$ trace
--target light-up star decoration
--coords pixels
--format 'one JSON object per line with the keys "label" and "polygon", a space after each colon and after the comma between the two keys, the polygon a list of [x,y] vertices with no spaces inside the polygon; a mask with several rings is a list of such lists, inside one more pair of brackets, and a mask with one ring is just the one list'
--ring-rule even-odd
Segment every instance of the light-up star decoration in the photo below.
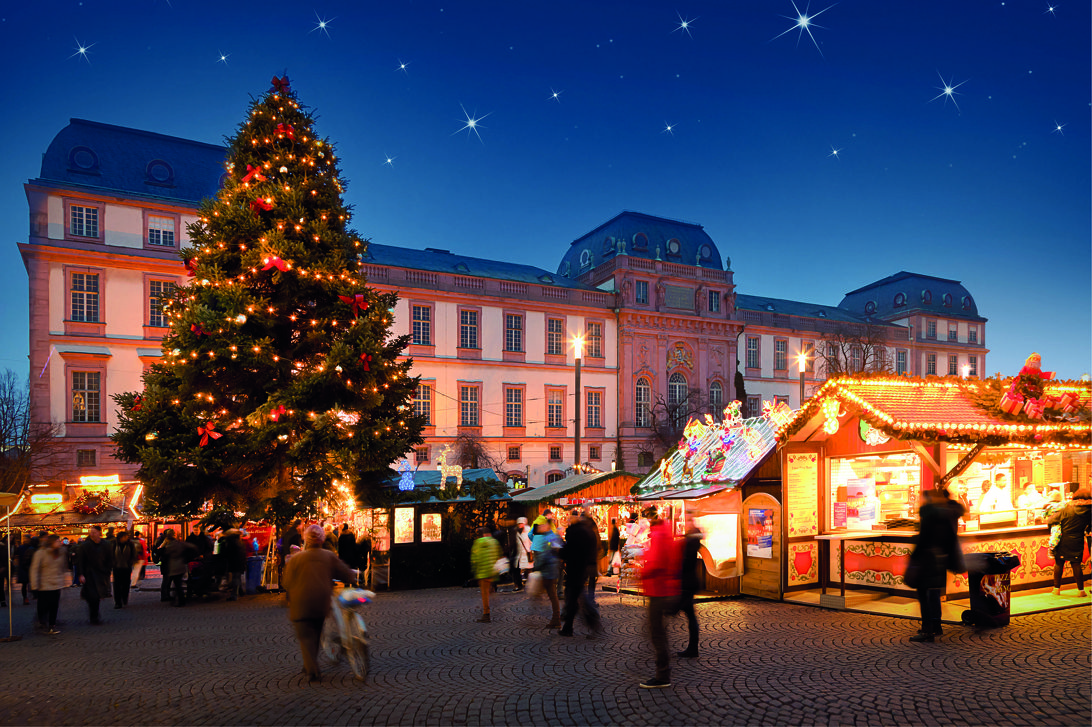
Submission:
{"label": "light-up star decoration", "polygon": [[684,31],[689,36],[692,38],[690,27],[698,18],[690,19],[684,19],[681,14],[677,13],[679,21],[678,25],[672,32]]}
{"label": "light-up star decoration", "polygon": [[464,125],[451,135],[454,135],[466,130],[468,135],[472,132],[478,136],[480,142],[484,143],[480,135],[479,128],[483,128],[479,122],[493,113],[491,112],[479,117],[473,117],[465,111],[465,107],[459,104],[466,118]]}
{"label": "light-up star decoration", "polygon": [[823,26],[814,25],[813,20],[821,14],[830,9],[834,5],[831,5],[819,11],[813,15],[810,15],[810,1],[805,10],[802,14],[793,0],[792,3],[797,17],[785,16],[781,16],[794,21],[794,25],[782,33],[774,37],[771,41],[776,39],[790,32],[794,29],[798,29],[798,36],[797,47],[803,33],[807,32],[810,38],[818,51],[823,55],[811,30],[812,26],[819,28]]}
{"label": "light-up star decoration", "polygon": [[328,30],[329,25],[337,18],[333,18],[328,20],[323,17],[320,17],[316,10],[315,14],[317,22],[316,25],[309,33],[321,30],[329,39],[330,37]]}
{"label": "light-up star decoration", "polygon": [[231,54],[225,54],[221,51],[218,51],[218,55],[217,62],[222,63],[226,66],[227,64],[227,60]]}
{"label": "light-up star decoration", "polygon": [[938,75],[942,83],[942,87],[936,87],[942,92],[929,100],[931,102],[943,97],[945,105],[948,99],[952,100],[958,112],[962,113],[954,97],[957,89],[968,81],[959,82],[961,83],[953,85],[951,81],[945,82],[938,70]]}
{"label": "light-up star decoration", "polygon": [[77,45],[76,52],[69,56],[69,59],[78,56],[82,59],[87,61],[90,65],[90,61],[88,57],[88,53],[91,47],[95,46],[95,42],[85,46],[76,38],[75,38]]}
{"label": "light-up star decoration", "polygon": [[554,100],[560,103],[560,95],[565,91],[557,91],[551,88],[551,94],[549,98]]}
{"label": "light-up star decoration", "polygon": [[1056,134],[1064,135],[1063,129],[1066,124],[1060,124],[1055,120],[1055,126],[1051,133],[1058,133]]}

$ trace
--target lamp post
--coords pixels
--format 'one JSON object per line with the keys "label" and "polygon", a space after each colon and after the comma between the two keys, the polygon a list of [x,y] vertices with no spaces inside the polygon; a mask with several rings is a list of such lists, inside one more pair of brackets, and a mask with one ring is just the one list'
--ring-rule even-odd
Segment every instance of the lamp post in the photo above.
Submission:
{"label": "lamp post", "polygon": [[801,351],[797,356],[797,361],[799,372],[800,400],[799,407],[802,408],[805,400],[805,369],[807,362],[807,356],[805,352]]}
{"label": "lamp post", "polygon": [[574,472],[579,470],[581,456],[581,438],[580,434],[581,412],[581,367],[583,340],[583,336],[577,335],[573,337],[575,365],[575,414],[574,418],[575,426],[575,446],[574,461],[575,463]]}

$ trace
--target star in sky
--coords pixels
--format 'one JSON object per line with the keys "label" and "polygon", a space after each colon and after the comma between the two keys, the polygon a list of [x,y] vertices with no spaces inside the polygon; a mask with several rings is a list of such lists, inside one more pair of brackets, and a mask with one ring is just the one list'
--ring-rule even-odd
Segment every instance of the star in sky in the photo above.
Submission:
{"label": "star in sky", "polygon": [[479,117],[473,117],[467,113],[462,104],[459,104],[466,118],[463,126],[451,135],[453,135],[465,130],[467,131],[468,135],[472,132],[477,135],[480,141],[484,143],[480,135],[479,129],[483,128],[480,123],[481,120],[489,116],[491,112]]}
{"label": "star in sky", "polygon": [[682,15],[677,12],[679,22],[677,27],[671,32],[685,31],[686,34],[692,38],[690,27],[698,18],[690,19],[684,19]]}
{"label": "star in sky", "polygon": [[95,42],[85,46],[76,38],[75,38],[77,45],[76,52],[69,56],[69,59],[78,56],[82,59],[87,61],[90,65],[90,61],[88,57],[88,53],[91,47],[95,46]]}
{"label": "star in sky", "polygon": [[[798,29],[798,45],[804,31],[807,32],[813,43],[822,56],[822,52],[817,43],[811,30],[814,18],[830,9],[833,5],[827,7],[810,16],[810,1],[807,5],[805,11],[801,13],[795,3],[795,0],[792,0],[793,7],[797,14],[795,18],[788,16],[781,16],[794,21],[794,25],[782,33],[774,37],[771,41],[776,39],[790,32],[794,29]],[[814,24],[814,27],[823,27]]]}
{"label": "star in sky", "polygon": [[677,124],[668,124],[665,120],[665,128],[660,133],[666,133],[673,136],[674,134],[674,130]]}
{"label": "star in sky", "polygon": [[318,15],[317,11],[315,11],[316,20],[318,21],[316,25],[309,33],[319,30],[326,34],[329,39],[330,36],[328,30],[328,26],[337,18],[333,18],[328,20]]}
{"label": "star in sky", "polygon": [[393,162],[397,157],[395,156],[385,155],[385,160],[382,164],[393,167]]}
{"label": "star in sky", "polygon": [[402,71],[408,75],[408,71],[407,68],[410,62],[402,62],[399,58],[398,64],[398,68],[394,69],[397,71]]}
{"label": "star in sky", "polygon": [[1043,14],[1047,14],[1048,13],[1052,15],[1056,15],[1055,10],[1056,10],[1056,6],[1048,4],[1047,8],[1044,12]]}
{"label": "star in sky", "polygon": [[828,157],[834,157],[840,161],[840,155],[841,148],[836,148],[831,145],[831,151],[828,155]]}
{"label": "star in sky", "polygon": [[551,88],[551,93],[550,98],[560,103],[560,95],[565,91],[557,91]]}
{"label": "star in sky", "polygon": [[221,62],[227,65],[227,60],[230,54],[225,54],[221,51],[218,50],[218,57],[217,62]]}
{"label": "star in sky", "polygon": [[951,81],[945,82],[943,78],[937,71],[942,83],[942,87],[936,87],[942,92],[930,100],[930,102],[939,98],[944,97],[944,103],[951,99],[957,110],[957,112],[961,112],[954,97],[956,94],[956,89],[968,81],[961,82],[953,86]]}
{"label": "star in sky", "polygon": [[1055,120],[1055,127],[1052,131],[1052,133],[1056,133],[1064,135],[1063,129],[1066,124],[1060,124]]}

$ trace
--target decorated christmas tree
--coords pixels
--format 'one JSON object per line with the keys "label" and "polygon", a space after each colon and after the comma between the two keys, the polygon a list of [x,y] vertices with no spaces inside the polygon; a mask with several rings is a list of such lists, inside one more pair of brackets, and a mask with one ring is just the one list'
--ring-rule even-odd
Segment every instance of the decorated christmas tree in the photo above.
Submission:
{"label": "decorated christmas tree", "polygon": [[342,484],[352,484],[358,497],[389,472],[389,465],[421,441],[422,420],[413,415],[410,398],[417,385],[408,360],[398,360],[409,339],[389,334],[396,296],[368,288],[358,266],[366,244],[349,228],[350,210],[344,203],[334,147],[313,132],[313,116],[300,104],[286,77],[273,79],[273,89],[252,103],[247,117],[229,143],[226,180],[217,198],[202,203],[198,222],[188,227],[191,245],[180,252],[192,280],[161,301],[171,329],[163,341],[163,358],[144,375],[144,392],[117,394],[121,421],[114,438],[120,459],[141,465],[137,476],[145,483],[146,510],[158,515],[193,515],[210,506],[280,519],[287,513],[306,512]]}

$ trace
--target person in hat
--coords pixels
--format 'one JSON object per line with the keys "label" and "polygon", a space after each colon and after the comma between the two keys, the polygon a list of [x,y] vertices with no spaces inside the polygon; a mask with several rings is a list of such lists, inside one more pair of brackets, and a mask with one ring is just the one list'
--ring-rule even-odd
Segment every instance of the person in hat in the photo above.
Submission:
{"label": "person in hat", "polygon": [[517,590],[522,590],[522,586],[533,565],[531,531],[526,517],[519,517],[516,522],[515,529],[515,548],[514,567],[519,577]]}

